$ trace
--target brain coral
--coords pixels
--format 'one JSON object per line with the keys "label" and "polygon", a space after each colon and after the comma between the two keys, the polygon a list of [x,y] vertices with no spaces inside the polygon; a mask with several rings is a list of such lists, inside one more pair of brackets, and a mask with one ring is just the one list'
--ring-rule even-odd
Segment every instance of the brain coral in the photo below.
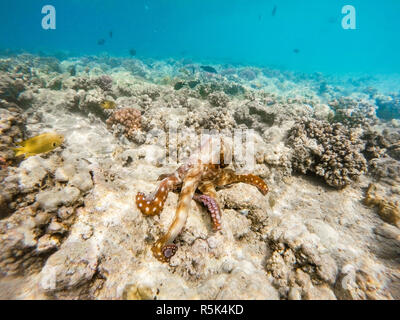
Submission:
{"label": "brain coral", "polygon": [[342,188],[350,184],[352,180],[356,180],[362,173],[366,171],[367,163],[361,152],[363,145],[356,130],[348,129],[340,123],[331,124],[325,121],[304,118],[293,126],[289,133],[287,141],[288,145],[293,148],[292,163],[293,168],[303,173],[312,172],[319,176],[323,177],[327,184],[336,188]]}

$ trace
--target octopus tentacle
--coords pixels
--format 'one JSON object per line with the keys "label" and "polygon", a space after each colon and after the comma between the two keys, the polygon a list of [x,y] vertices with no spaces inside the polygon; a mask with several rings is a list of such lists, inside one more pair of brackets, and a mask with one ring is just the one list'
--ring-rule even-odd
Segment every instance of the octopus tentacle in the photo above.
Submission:
{"label": "octopus tentacle", "polygon": [[180,183],[180,179],[175,175],[171,175],[162,180],[153,195],[146,197],[144,193],[138,192],[136,196],[136,202],[137,206],[142,213],[143,214],[152,216],[160,214],[163,209],[166,200],[169,192],[177,185]]}
{"label": "octopus tentacle", "polygon": [[268,186],[260,177],[250,174],[237,175],[234,171],[226,169],[222,171],[220,175],[214,182],[217,186],[222,186],[234,183],[238,183],[240,182],[252,185],[258,188],[258,189],[263,195],[267,194],[269,190]]}
{"label": "octopus tentacle", "polygon": [[211,181],[204,181],[206,182],[201,182],[198,187],[199,191],[203,194],[205,194],[215,199],[217,199],[217,194],[214,185]]}
{"label": "octopus tentacle", "polygon": [[203,204],[207,209],[210,212],[213,223],[214,230],[216,231],[221,230],[221,211],[216,199],[206,194],[202,194],[202,195],[195,194],[193,198],[195,200]]}
{"label": "octopus tentacle", "polygon": [[166,234],[158,240],[156,242],[152,247],[152,251],[154,255],[159,261],[164,262],[168,262],[172,256],[176,253],[177,247],[173,242],[180,233],[184,226],[186,222],[189,210],[190,210],[190,204],[194,193],[197,188],[200,178],[199,173],[195,169],[193,173],[189,172],[185,179],[183,183],[182,189],[179,197],[178,204],[175,217],[173,221]]}
{"label": "octopus tentacle", "polygon": [[221,230],[221,212],[220,207],[218,201],[218,197],[214,185],[212,181],[204,181],[200,183],[198,188],[202,195],[195,194],[193,198],[194,200],[199,202],[203,204],[207,209],[211,216],[213,223],[213,227],[215,231]]}

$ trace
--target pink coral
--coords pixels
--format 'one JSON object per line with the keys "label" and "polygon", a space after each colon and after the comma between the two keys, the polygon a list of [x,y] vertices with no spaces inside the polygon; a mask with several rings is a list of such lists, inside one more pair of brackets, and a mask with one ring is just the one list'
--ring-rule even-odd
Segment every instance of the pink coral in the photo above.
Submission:
{"label": "pink coral", "polygon": [[115,111],[109,118],[106,122],[108,126],[120,125],[124,126],[123,133],[126,137],[130,139],[134,137],[135,132],[141,129],[141,113],[139,110],[132,108],[124,108]]}

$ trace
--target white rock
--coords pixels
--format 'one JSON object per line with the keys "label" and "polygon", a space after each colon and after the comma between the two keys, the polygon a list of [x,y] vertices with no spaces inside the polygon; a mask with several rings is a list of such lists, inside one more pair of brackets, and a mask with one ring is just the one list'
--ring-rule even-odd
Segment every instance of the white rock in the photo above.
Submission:
{"label": "white rock", "polygon": [[72,187],[65,187],[64,189],[58,190],[43,191],[36,195],[36,200],[40,207],[46,210],[52,211],[56,210],[59,206],[64,205],[70,205],[77,201],[80,195],[79,189]]}

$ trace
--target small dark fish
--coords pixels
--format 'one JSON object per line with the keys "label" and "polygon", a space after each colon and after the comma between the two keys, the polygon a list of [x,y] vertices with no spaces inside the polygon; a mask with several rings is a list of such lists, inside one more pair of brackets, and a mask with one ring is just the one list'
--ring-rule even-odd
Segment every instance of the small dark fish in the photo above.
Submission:
{"label": "small dark fish", "polygon": [[215,68],[214,68],[210,66],[200,66],[201,69],[205,71],[211,73],[215,73],[216,75],[217,71]]}
{"label": "small dark fish", "polygon": [[259,21],[263,20],[262,19],[262,15],[259,15],[258,18]]}
{"label": "small dark fish", "polygon": [[185,84],[186,83],[182,81],[178,81],[180,82],[175,83],[174,88],[176,90],[180,90]]}
{"label": "small dark fish", "polygon": [[136,54],[136,50],[135,49],[131,49],[130,48],[129,53],[131,56],[135,56]]}
{"label": "small dark fish", "polygon": [[299,49],[294,49],[293,52],[297,54],[301,52],[300,51]]}
{"label": "small dark fish", "polygon": [[277,5],[274,5],[274,7],[272,11],[272,16],[275,16],[277,11]]}
{"label": "small dark fish", "polygon": [[105,39],[99,39],[97,43],[99,45],[104,45],[105,43]]}
{"label": "small dark fish", "polygon": [[197,85],[201,82],[197,80],[193,80],[188,82],[188,86],[192,89],[197,86]]}
{"label": "small dark fish", "polygon": [[113,31],[109,31],[109,37],[112,38],[113,36]]}

